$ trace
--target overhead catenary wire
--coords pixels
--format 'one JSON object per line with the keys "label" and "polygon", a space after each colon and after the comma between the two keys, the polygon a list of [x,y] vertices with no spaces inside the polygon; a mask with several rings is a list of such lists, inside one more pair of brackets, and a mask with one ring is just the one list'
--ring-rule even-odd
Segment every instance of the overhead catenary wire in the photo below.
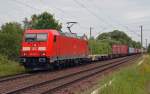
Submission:
{"label": "overhead catenary wire", "polygon": [[[98,23],[98,28],[101,28],[99,31],[105,30],[106,26],[105,27],[101,24],[104,23],[112,27],[115,27],[109,23],[108,23],[103,19],[101,18],[91,10],[89,9],[83,4],[76,0],[73,1],[77,4],[77,5],[85,10],[87,11],[85,12],[87,12],[94,17],[99,20]],[[94,26],[92,25],[92,27],[96,27]],[[88,28],[89,30],[89,27]],[[87,29],[87,28],[86,27],[86,29]],[[96,32],[95,31],[95,33],[96,33]]]}
{"label": "overhead catenary wire", "polygon": [[[41,10],[26,3],[16,0],[14,0],[15,2],[19,4],[29,8],[36,11],[41,11]],[[58,17],[59,18],[63,21],[66,20],[66,22],[75,20],[70,18],[71,19],[68,19],[68,15],[66,19],[66,17]],[[63,16],[62,15],[65,16],[64,13],[66,12],[64,10],[57,8],[55,8],[63,14],[60,15]],[[84,28],[81,26],[84,30],[86,28]],[[76,17],[75,16],[75,18],[76,18]]]}
{"label": "overhead catenary wire", "polygon": [[[92,15],[99,19],[99,20],[104,22],[104,23],[109,25],[110,26],[115,27],[113,25],[107,22],[103,19],[99,17],[96,13],[89,9],[83,4],[81,3],[77,0],[72,0],[79,5],[81,7],[85,9]],[[130,32],[132,32],[138,36],[139,38],[140,35],[135,32],[134,31],[129,29],[129,28],[125,26],[120,23],[116,23],[119,25],[125,28]],[[103,27],[103,29],[104,29],[104,28]]]}
{"label": "overhead catenary wire", "polygon": [[[53,6],[53,9],[55,9],[62,13],[62,15],[70,18],[70,16],[75,18],[79,18],[77,16],[70,14],[69,15],[71,16],[63,15],[66,14],[66,11],[65,11],[62,9],[56,6]],[[42,5],[47,5],[48,7],[48,3],[44,2],[44,0],[43,0],[39,2],[44,4]],[[67,13],[67,14],[68,14],[69,13]]]}
{"label": "overhead catenary wire", "polygon": [[103,19],[100,17],[94,12],[88,8],[82,3],[77,0],[73,0],[75,3],[87,11],[88,13],[96,18],[102,22],[112,27],[115,27],[113,25],[107,22]]}
{"label": "overhead catenary wire", "polygon": [[[53,9],[55,9],[61,13],[61,17],[63,14],[63,18],[67,18],[69,20],[67,22],[73,21],[77,21],[79,25],[79,20],[76,19],[80,17],[78,17],[68,13],[62,9],[55,6],[53,6]],[[39,2],[42,3],[44,5],[49,6],[47,2],[44,2],[44,0]],[[64,15],[67,14],[69,15]],[[45,3],[46,3],[46,4],[45,5]],[[66,23],[66,22],[65,21],[65,23]],[[65,26],[66,26],[66,25],[65,24]],[[82,28],[82,27],[81,26],[81,28]]]}
{"label": "overhead catenary wire", "polygon": [[19,4],[27,7],[33,10],[33,9],[37,11],[40,11],[41,9],[34,7],[28,4],[17,0],[13,0],[14,3],[14,1]]}
{"label": "overhead catenary wire", "polygon": [[[109,26],[114,27],[113,25],[109,23],[98,15],[97,16],[97,12],[96,14],[93,10],[90,9],[84,4],[80,2],[78,1],[80,0],[72,0],[76,2],[76,4],[77,4],[81,7],[83,8],[92,15],[99,20],[98,24],[99,22],[100,24],[100,20],[102,22]],[[19,4],[27,7],[33,10],[38,11],[42,11],[42,9],[38,8],[35,6],[33,6],[29,4],[18,0],[14,0],[15,2]],[[132,32],[138,36],[140,36],[140,34],[136,34],[138,33],[132,30],[127,26],[123,25],[122,23],[116,22],[119,26],[126,28],[129,32]],[[67,16],[66,17],[59,17],[59,18],[63,20],[63,19],[68,20],[70,19],[66,19],[69,17],[67,17],[68,15],[63,15],[64,13],[62,12],[66,12],[64,10],[57,7],[53,7],[56,9],[61,12],[63,16]],[[102,28],[103,31],[103,28],[107,28],[105,27],[104,27],[101,25],[98,26]],[[72,15],[71,13],[72,17],[76,18]],[[83,28],[85,29],[89,28],[88,26],[87,28]],[[82,26],[81,26],[82,28],[84,27]],[[102,14],[103,16],[103,13]]]}
{"label": "overhead catenary wire", "polygon": [[[42,10],[36,7],[32,6],[31,5],[21,1],[16,0],[12,0],[14,1],[18,4],[22,5],[31,9],[31,10],[38,11],[42,11]],[[61,17],[58,17],[63,20],[63,19],[68,20],[69,20],[69,19]],[[48,10],[53,11],[51,9]]]}
{"label": "overhead catenary wire", "polygon": [[[139,37],[142,36],[136,32],[132,30],[127,26],[126,26],[121,23],[117,21],[115,21],[108,15],[104,15],[107,14],[103,12],[101,15],[103,15],[114,22],[115,23],[119,26],[120,26],[128,30],[128,32],[131,32],[135,34]],[[96,7],[98,9],[96,5],[93,3],[90,3],[95,6],[93,7]]]}
{"label": "overhead catenary wire", "polygon": [[[71,17],[69,16],[63,14],[66,13],[65,11],[57,7],[53,7],[56,9],[61,12],[63,16],[69,17]],[[84,29],[89,29],[89,27],[82,26],[80,25],[82,24],[78,23],[79,26]],[[69,14],[67,15],[71,15],[72,18],[73,16],[74,19],[72,20],[76,20],[78,17],[73,15],[74,14]],[[100,26],[98,26],[101,27],[102,29],[106,27]],[[42,2],[43,2],[43,1],[42,0]],[[44,5],[45,5],[45,4],[44,3]],[[46,5],[47,5],[47,4],[46,3]],[[78,21],[77,20],[77,22],[78,22]]]}
{"label": "overhead catenary wire", "polygon": [[[36,7],[32,6],[31,5],[21,1],[15,0],[14,0],[15,2],[16,3],[24,6],[36,11],[40,11],[42,10]],[[70,21],[70,19],[67,19],[68,17],[67,18],[63,17],[58,17],[63,20],[64,19]],[[58,10],[62,13],[64,14],[64,11],[62,9],[56,8]],[[99,26],[99,27],[104,28],[106,27]],[[64,16],[64,15],[63,14],[63,16]]]}

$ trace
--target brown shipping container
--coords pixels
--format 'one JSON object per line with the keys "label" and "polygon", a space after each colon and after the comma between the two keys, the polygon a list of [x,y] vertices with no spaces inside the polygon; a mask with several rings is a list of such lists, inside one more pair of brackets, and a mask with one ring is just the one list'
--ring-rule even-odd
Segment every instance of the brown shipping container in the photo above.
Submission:
{"label": "brown shipping container", "polygon": [[112,45],[112,54],[116,54],[127,55],[128,53],[128,46],[126,45],[118,45],[114,44],[116,45]]}

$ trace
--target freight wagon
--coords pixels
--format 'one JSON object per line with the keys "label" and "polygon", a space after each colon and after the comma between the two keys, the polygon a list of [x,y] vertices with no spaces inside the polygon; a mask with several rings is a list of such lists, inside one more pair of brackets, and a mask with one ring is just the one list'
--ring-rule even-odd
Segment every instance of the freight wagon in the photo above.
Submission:
{"label": "freight wagon", "polygon": [[129,47],[129,55],[131,55],[135,54],[135,48]]}
{"label": "freight wagon", "polygon": [[113,45],[112,46],[112,55],[116,56],[114,57],[124,56],[128,55],[128,46],[126,45],[115,44]]}

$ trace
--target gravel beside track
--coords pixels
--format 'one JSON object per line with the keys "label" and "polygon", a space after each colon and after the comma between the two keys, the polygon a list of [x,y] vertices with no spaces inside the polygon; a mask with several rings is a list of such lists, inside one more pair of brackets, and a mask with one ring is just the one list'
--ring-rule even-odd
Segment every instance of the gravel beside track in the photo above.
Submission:
{"label": "gravel beside track", "polygon": [[4,94],[8,93],[6,94],[36,94],[47,93],[63,86],[70,84],[79,80],[81,80],[85,78],[93,75],[100,72],[112,67],[129,61],[135,58],[132,58],[137,56],[129,56],[131,57],[127,57],[116,59],[114,59],[110,61],[104,61],[100,63],[89,64],[87,65],[76,67],[71,68],[58,71],[49,72],[43,73],[39,73],[35,75],[35,74],[31,76],[31,74],[29,77],[25,77],[17,79],[1,81],[0,84],[0,93]]}

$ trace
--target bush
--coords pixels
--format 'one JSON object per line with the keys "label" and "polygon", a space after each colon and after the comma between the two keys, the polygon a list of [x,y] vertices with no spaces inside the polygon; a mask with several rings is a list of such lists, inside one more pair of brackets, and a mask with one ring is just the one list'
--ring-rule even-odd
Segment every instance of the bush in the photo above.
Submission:
{"label": "bush", "polygon": [[25,72],[25,70],[23,66],[22,66],[17,62],[10,60],[8,60],[8,58],[6,56],[0,55],[0,77],[5,76],[12,75]]}

